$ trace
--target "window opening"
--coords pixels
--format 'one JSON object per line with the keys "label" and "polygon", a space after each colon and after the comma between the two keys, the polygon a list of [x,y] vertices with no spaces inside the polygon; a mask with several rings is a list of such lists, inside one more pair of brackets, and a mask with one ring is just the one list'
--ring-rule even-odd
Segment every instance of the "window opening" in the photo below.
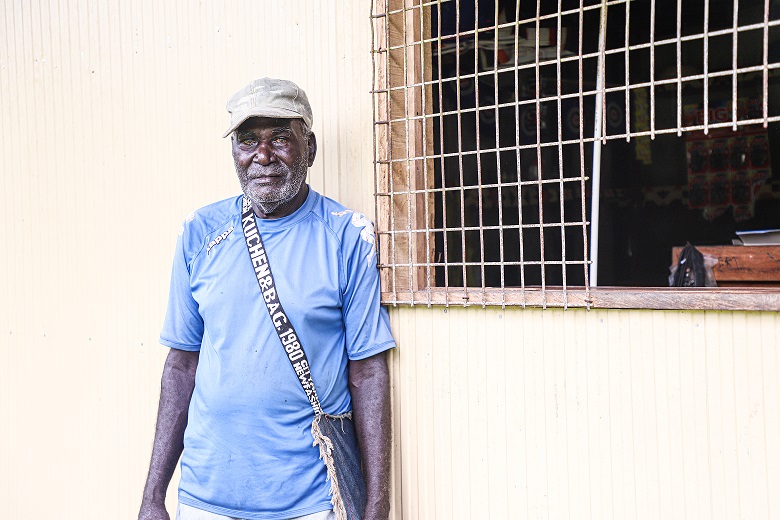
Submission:
{"label": "window opening", "polygon": [[780,79],[780,2],[736,0],[570,0],[523,2],[512,0],[375,0],[372,12],[377,223],[385,303],[588,306],[591,302],[590,285],[664,287],[673,248],[689,241],[699,245],[728,243],[736,230],[780,227]]}

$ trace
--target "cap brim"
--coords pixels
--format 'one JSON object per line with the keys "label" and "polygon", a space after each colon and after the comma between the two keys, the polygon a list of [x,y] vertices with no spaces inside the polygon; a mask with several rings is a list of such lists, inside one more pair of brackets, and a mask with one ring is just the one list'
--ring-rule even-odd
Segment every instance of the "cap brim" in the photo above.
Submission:
{"label": "cap brim", "polygon": [[306,120],[305,116],[297,112],[281,108],[274,108],[264,107],[255,109],[232,118],[231,125],[227,131],[223,134],[223,138],[227,137],[239,127],[247,120],[253,117],[261,117],[285,119],[301,119],[309,126],[311,126],[311,122]]}

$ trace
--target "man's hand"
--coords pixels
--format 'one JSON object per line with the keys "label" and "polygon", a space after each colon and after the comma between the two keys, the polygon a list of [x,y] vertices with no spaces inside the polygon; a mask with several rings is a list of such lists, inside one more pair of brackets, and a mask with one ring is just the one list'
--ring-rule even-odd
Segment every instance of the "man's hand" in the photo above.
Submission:
{"label": "man's hand", "polygon": [[391,440],[389,377],[385,351],[366,359],[349,362],[349,388],[351,392],[355,424],[360,448],[364,477],[366,482],[367,502],[364,520],[387,520],[390,508],[389,495],[390,457]]}
{"label": "man's hand", "polygon": [[138,520],[170,520],[170,517],[165,507],[165,504],[147,502],[143,502],[139,513]]}
{"label": "man's hand", "polygon": [[160,401],[158,411],[157,423],[149,472],[139,513],[138,520],[169,520],[170,518],[165,508],[165,499],[167,488],[183,449],[183,437],[187,422],[188,409],[195,382],[195,375],[200,353],[171,349],[165,363],[162,376]]}

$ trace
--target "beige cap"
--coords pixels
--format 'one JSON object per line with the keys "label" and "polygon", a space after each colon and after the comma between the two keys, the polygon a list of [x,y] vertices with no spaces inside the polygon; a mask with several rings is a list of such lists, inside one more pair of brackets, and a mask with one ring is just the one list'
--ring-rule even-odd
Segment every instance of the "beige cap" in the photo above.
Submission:
{"label": "beige cap", "polygon": [[288,119],[301,118],[310,129],[313,121],[312,111],[305,92],[291,81],[271,78],[261,78],[251,82],[232,96],[227,103],[227,109],[231,116],[230,127],[222,137],[227,137],[245,121],[252,117],[263,117]]}

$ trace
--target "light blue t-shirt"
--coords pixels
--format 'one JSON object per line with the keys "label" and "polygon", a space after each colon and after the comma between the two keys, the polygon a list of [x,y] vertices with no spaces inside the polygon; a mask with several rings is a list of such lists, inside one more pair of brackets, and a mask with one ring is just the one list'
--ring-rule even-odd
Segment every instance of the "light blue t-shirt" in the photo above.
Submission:
{"label": "light blue t-shirt", "polygon": [[[195,384],[184,438],[179,499],[182,503],[226,516],[257,519],[287,519],[331,508],[326,470],[310,433],[313,411],[273,327],[261,297],[241,228],[241,196],[204,207],[188,217],[179,235],[173,265],[168,308],[160,342],[168,347],[200,352]],[[386,309],[380,306],[380,290],[372,222],[310,189],[304,205],[291,215],[277,220],[256,219],[284,310],[294,326],[310,361],[312,375],[324,412],[337,415],[352,410],[347,384],[347,362],[375,355],[394,346]]]}

